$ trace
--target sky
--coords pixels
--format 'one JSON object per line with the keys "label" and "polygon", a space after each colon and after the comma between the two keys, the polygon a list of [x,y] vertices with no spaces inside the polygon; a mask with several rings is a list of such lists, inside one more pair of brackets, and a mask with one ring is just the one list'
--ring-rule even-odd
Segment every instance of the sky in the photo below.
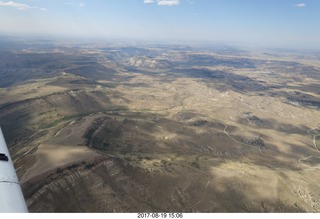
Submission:
{"label": "sky", "polygon": [[175,41],[216,42],[229,42],[281,46],[288,46],[304,48],[320,48],[320,0],[24,0],[0,1],[0,34],[22,35],[20,34],[49,36],[119,39],[134,39],[154,41],[170,40]]}

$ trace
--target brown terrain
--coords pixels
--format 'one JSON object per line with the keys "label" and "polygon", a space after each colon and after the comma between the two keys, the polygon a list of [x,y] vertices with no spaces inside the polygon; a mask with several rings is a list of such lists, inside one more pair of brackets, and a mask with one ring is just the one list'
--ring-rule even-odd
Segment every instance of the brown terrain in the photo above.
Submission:
{"label": "brown terrain", "polygon": [[120,46],[109,44],[93,44],[89,46],[77,46],[45,48],[35,45],[28,49],[18,48],[11,51],[0,51],[0,122],[14,161],[28,207],[30,212],[320,212],[320,187],[317,180],[320,172],[320,70],[319,54],[308,53],[304,54],[289,52],[266,53],[258,51],[247,51],[230,48],[194,48],[171,45],[166,47],[146,46]]}

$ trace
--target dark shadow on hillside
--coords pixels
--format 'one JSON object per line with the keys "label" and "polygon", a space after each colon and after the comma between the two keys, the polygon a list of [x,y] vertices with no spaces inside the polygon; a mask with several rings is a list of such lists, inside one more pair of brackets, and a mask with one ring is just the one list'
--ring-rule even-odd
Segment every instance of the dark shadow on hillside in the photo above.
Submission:
{"label": "dark shadow on hillside", "polygon": [[[119,212],[123,213],[136,212],[199,212],[203,213],[254,212],[305,212],[304,209],[293,203],[284,203],[276,196],[271,198],[258,193],[256,189],[269,190],[269,184],[258,185],[261,179],[257,178],[257,182],[253,181],[242,182],[228,175],[220,181],[221,175],[217,175],[206,169],[193,167],[190,163],[189,157],[183,157],[180,161],[164,162],[160,165],[154,166],[150,169],[144,166],[145,161],[153,162],[158,158],[151,155],[143,155],[131,154],[124,157],[118,157],[105,155],[100,158],[54,169],[47,173],[37,177],[22,185],[26,200],[34,200],[28,205],[30,212]],[[212,167],[219,168],[227,162],[216,161],[211,163]],[[267,194],[275,191],[269,191],[264,194]],[[273,189],[282,189],[276,187]]]}
{"label": "dark shadow on hillside", "polygon": [[66,56],[62,54],[29,54],[5,52],[6,53],[1,53],[0,64],[0,87],[9,87],[14,84],[21,83],[35,79],[51,78],[60,74],[67,65],[66,60],[70,58],[70,56]]}
{"label": "dark shadow on hillside", "polygon": [[108,96],[104,93],[99,91],[69,90],[70,91],[59,92],[44,96],[11,103],[0,106],[0,122],[7,140],[8,146],[17,143],[22,139],[27,138],[33,134],[41,130],[53,127],[74,117],[115,108],[124,108],[126,107],[112,105]]}
{"label": "dark shadow on hillside", "polygon": [[[291,85],[290,87],[291,89],[300,91],[304,92],[308,92],[318,95],[320,95],[320,83],[316,84],[317,83],[307,83],[309,84],[304,84],[297,86],[293,86]],[[305,95],[307,94],[303,94],[301,95]],[[319,73],[320,75],[320,72]]]}
{"label": "dark shadow on hillside", "polygon": [[106,67],[98,63],[93,63],[89,65],[81,65],[74,68],[71,68],[65,69],[66,72],[92,80],[112,80],[117,75],[117,71],[113,69],[109,68]]}
{"label": "dark shadow on hillside", "polygon": [[241,93],[245,93],[264,92],[269,90],[268,86],[262,82],[245,76],[235,74],[229,71],[215,70],[201,69],[197,69],[194,68],[190,69],[175,69],[174,72],[176,72],[177,77],[188,77],[202,79],[202,81],[208,85],[209,87],[212,86],[216,89],[223,91],[232,90]]}
{"label": "dark shadow on hillside", "polygon": [[276,130],[280,132],[286,133],[289,134],[298,134],[305,135],[310,128],[304,125],[296,126],[289,124],[281,123],[273,119],[266,119],[260,118],[251,113],[247,113],[243,115],[243,118],[239,118],[238,121],[241,124],[246,125],[252,127],[267,129]]}

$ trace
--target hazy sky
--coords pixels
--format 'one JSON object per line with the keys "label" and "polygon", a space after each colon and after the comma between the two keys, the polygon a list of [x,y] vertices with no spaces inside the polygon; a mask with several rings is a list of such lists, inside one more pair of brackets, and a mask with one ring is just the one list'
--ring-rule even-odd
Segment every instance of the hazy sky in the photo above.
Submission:
{"label": "hazy sky", "polygon": [[104,37],[108,38],[162,40],[173,40],[212,41],[243,42],[280,45],[293,45],[299,47],[320,47],[320,0],[184,0],[65,0],[17,0],[13,1],[0,1],[0,34],[19,34],[23,33],[34,34],[73,36]]}

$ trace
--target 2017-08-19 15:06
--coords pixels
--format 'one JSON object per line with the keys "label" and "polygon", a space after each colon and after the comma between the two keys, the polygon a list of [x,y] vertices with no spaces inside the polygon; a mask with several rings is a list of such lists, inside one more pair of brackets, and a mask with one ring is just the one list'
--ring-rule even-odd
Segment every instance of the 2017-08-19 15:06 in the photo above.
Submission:
{"label": "2017-08-19 15:06", "polygon": [[183,213],[138,213],[137,218],[183,218]]}

